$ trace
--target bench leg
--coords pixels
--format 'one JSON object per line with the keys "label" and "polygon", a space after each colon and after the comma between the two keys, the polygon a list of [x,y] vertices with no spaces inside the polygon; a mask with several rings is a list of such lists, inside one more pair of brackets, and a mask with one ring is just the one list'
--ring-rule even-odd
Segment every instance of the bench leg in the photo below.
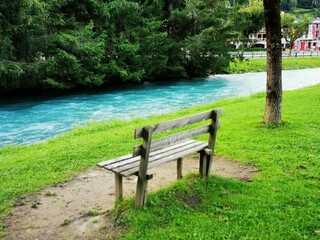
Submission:
{"label": "bench leg", "polygon": [[201,151],[200,154],[200,160],[199,173],[201,178],[208,177],[209,177],[211,170],[212,163],[212,159],[211,155],[206,154],[204,151]]}
{"label": "bench leg", "polygon": [[207,156],[204,151],[201,151],[200,154],[200,159],[199,174],[201,178],[202,178],[206,177],[207,167],[207,161],[206,156]]}
{"label": "bench leg", "polygon": [[122,199],[123,195],[123,183],[122,179],[123,180],[122,176],[116,173],[115,174],[115,199],[117,200]]}
{"label": "bench leg", "polygon": [[180,159],[177,159],[177,179],[181,179],[182,177],[182,158],[178,158]]}
{"label": "bench leg", "polygon": [[148,183],[149,180],[153,179],[153,174],[148,174],[147,173],[146,178],[143,184],[141,184],[141,180],[139,183],[139,176],[138,178],[137,189],[136,193],[135,206],[137,207],[141,207],[146,204],[147,201]]}
{"label": "bench leg", "polygon": [[148,187],[148,179],[145,183],[145,186],[143,200],[143,204],[144,206],[147,202]]}
{"label": "bench leg", "polygon": [[206,172],[206,176],[207,178],[210,174],[212,165],[213,157],[214,156],[209,155],[205,156],[207,157],[207,161]]}
{"label": "bench leg", "polygon": [[146,201],[146,193],[147,183],[147,179],[140,179],[140,177],[138,177],[137,188],[136,192],[135,205],[137,207],[142,207]]}

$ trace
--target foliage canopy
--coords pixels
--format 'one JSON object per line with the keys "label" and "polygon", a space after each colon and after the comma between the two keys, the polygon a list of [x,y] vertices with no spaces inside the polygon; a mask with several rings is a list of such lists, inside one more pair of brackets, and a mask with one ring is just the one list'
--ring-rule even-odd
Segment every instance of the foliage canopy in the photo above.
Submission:
{"label": "foliage canopy", "polygon": [[0,55],[0,91],[5,92],[21,89],[70,89],[100,86],[106,84],[114,84],[147,80],[202,76],[213,72],[224,71],[230,60],[228,53],[230,42],[237,38],[242,31],[236,24],[235,8],[230,8],[223,0],[207,1],[192,0],[188,1],[161,1],[151,0],[145,1],[127,0],[97,1],[83,0],[74,1],[70,0],[5,0],[0,3],[0,42],[1,46]]}

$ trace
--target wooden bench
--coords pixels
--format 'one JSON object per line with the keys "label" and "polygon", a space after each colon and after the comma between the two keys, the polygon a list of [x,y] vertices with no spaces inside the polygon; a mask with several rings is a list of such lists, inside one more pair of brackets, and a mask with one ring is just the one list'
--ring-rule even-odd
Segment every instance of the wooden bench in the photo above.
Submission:
{"label": "wooden bench", "polygon": [[[200,152],[200,164],[199,169],[200,177],[207,177],[210,172],[212,160],[213,157],[217,131],[219,128],[219,117],[222,113],[222,109],[216,109],[193,115],[140,128],[135,129],[134,138],[142,138],[142,144],[133,148],[133,153],[128,155],[101,162],[96,165],[115,173],[115,195],[116,199],[121,199],[123,194],[122,178],[134,175],[138,176],[135,204],[138,207],[145,205],[148,179],[149,181],[154,176],[147,171],[159,165],[170,161],[177,160],[177,177],[182,178],[182,158],[192,153],[196,152]],[[199,123],[205,126],[189,126],[189,129],[155,140],[151,139],[155,134],[162,133],[167,131],[185,126],[194,124]],[[191,139],[197,136],[201,135],[209,133],[209,141],[205,142]],[[209,123],[204,120],[211,120]]]}

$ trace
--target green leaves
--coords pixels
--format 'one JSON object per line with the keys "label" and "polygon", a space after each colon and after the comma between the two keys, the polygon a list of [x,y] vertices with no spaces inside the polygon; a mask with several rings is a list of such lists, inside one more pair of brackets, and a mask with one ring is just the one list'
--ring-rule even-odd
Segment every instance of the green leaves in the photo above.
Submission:
{"label": "green leaves", "polygon": [[0,78],[1,76],[0,87],[3,89],[7,89],[19,87],[20,85],[19,81],[16,81],[20,78],[24,71],[23,70],[20,64],[17,64],[13,62],[5,60],[1,61],[0,62]]}
{"label": "green leaves", "polygon": [[55,79],[56,82],[68,82],[68,88],[75,86],[100,86],[103,82],[104,75],[102,72],[102,66],[101,62],[104,56],[104,48],[105,50],[104,39],[105,35],[103,33],[96,37],[93,30],[94,26],[92,21],[88,25],[80,27],[76,30],[71,30],[52,34],[50,41],[54,47],[52,51],[50,48],[46,54],[51,61],[50,68],[47,68],[47,74],[51,79]]}
{"label": "green leaves", "polygon": [[[106,1],[98,0],[80,0],[76,1],[68,0],[21,0],[4,1],[0,5],[0,22],[2,27],[0,31],[0,61],[10,61],[8,69],[2,68],[1,91],[9,91],[26,88],[40,89],[54,88],[65,89],[93,87],[120,82],[134,82],[146,80],[178,78],[184,77],[204,76],[212,72],[223,71],[229,60],[227,56],[229,42],[239,30],[235,28],[235,12],[218,1],[201,1],[197,0],[183,1],[147,1],[119,0]],[[2,67],[9,63],[2,62]]]}
{"label": "green leaves", "polygon": [[306,17],[299,18],[295,18],[295,16],[291,14],[287,13],[283,13],[281,16],[281,23],[283,32],[283,36],[286,40],[287,42],[290,46],[290,52],[291,50],[293,45],[296,40],[300,37],[307,31],[309,23],[312,21]]}

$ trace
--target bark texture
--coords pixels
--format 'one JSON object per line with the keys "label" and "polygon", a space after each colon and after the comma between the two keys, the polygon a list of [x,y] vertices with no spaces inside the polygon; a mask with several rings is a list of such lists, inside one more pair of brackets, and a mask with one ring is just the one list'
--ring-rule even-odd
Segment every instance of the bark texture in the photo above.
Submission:
{"label": "bark texture", "polygon": [[266,96],[266,105],[264,117],[264,122],[269,123],[280,124],[282,120],[282,56],[281,33],[281,25],[280,4],[280,0],[263,0],[264,8],[264,13],[266,33],[267,47],[267,73]]}

